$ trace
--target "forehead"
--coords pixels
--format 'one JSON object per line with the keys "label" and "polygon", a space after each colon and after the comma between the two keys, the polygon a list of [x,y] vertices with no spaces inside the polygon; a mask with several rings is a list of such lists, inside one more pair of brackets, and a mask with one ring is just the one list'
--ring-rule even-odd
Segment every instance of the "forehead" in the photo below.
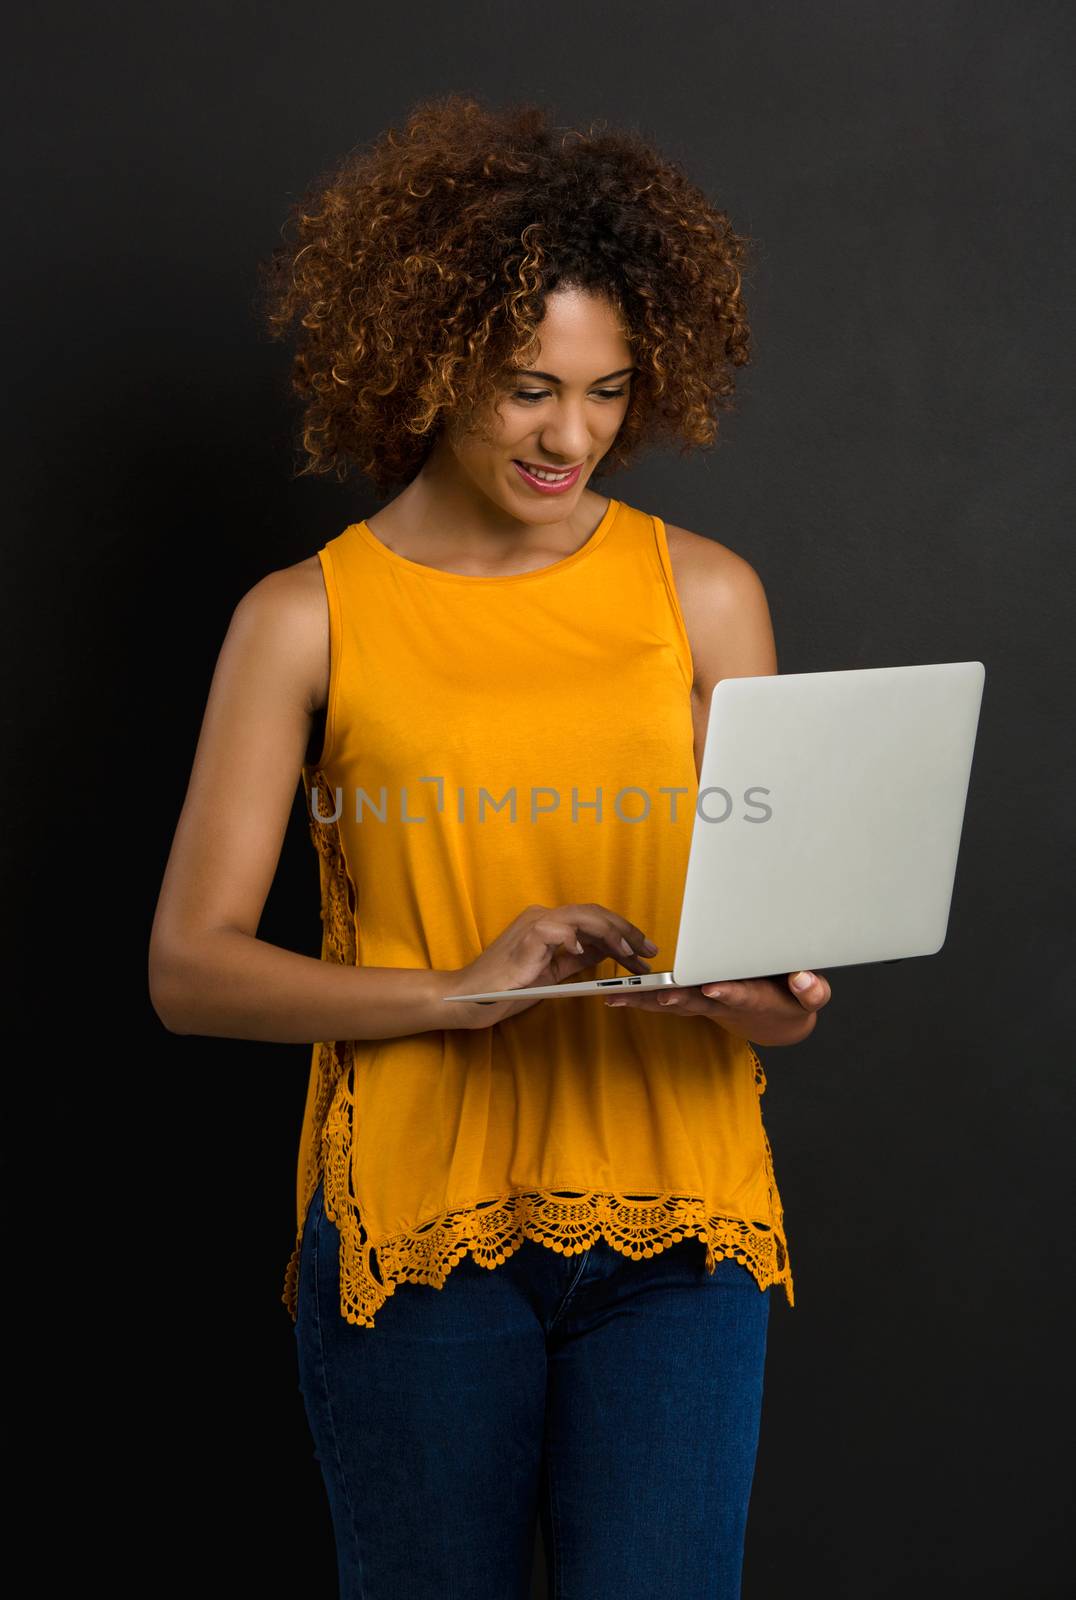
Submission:
{"label": "forehead", "polygon": [[544,342],[575,343],[583,339],[623,341],[620,314],[608,298],[595,292],[572,289],[558,289],[547,295],[544,305],[544,314],[537,333]]}
{"label": "forehead", "polygon": [[559,291],[547,297],[544,316],[536,331],[536,349],[528,353],[528,359],[508,363],[511,373],[539,372],[569,382],[585,383],[633,364],[631,347],[626,339],[619,314],[609,301],[599,296],[573,291]]}

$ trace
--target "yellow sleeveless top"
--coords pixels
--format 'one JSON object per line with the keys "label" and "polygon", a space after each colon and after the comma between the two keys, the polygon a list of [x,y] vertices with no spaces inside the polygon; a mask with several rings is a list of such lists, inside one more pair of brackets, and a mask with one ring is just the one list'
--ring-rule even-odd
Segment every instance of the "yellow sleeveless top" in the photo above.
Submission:
{"label": "yellow sleeveless top", "polygon": [[[526,906],[597,902],[630,919],[660,947],[650,969],[672,967],[697,791],[691,706],[692,660],[661,519],[613,499],[582,548],[542,569],[500,577],[445,573],[394,553],[360,520],[319,549],[330,615],[330,680],[322,756],[302,770],[320,873],[324,960],[373,966],[457,969],[472,961]],[[580,1252],[601,1238],[630,1258],[648,1257],[688,1235],[705,1239],[707,1271],[724,1255],[745,1263],[762,1289],[780,1283],[794,1304],[783,1217],[759,1101],[767,1081],[754,1047],[707,1018],[606,1006],[599,996],[545,1000],[487,1029],[444,1029],[384,1039],[315,1044],[299,1145],[296,1238],[281,1297],[294,1320],[303,1222],[319,1179],[324,1179],[324,1210],[340,1232],[340,1314],[364,1328],[400,1284],[442,1285],[464,1254],[493,1269],[529,1238],[562,1253]],[[627,970],[609,957],[582,976],[619,976]]]}

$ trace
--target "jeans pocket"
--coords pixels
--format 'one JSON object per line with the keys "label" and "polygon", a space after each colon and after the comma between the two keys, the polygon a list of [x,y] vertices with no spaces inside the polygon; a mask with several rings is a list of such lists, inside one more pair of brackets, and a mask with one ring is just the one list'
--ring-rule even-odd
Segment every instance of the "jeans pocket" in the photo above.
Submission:
{"label": "jeans pocket", "polygon": [[315,1279],[318,1258],[317,1235],[323,1213],[323,1178],[319,1180],[308,1204],[302,1231],[298,1267],[298,1283],[297,1296],[300,1315],[308,1311],[316,1315],[317,1295]]}

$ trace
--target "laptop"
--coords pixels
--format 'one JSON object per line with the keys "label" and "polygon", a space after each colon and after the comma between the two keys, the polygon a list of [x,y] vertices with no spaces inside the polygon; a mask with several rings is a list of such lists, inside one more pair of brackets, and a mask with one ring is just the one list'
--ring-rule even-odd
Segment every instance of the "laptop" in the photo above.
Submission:
{"label": "laptop", "polygon": [[716,683],[711,698],[673,965],[668,971],[446,996],[450,1000],[489,1002],[518,997],[566,998],[625,988],[657,989],[935,955],[945,942],[985,675],[983,662],[957,662],[728,678]]}

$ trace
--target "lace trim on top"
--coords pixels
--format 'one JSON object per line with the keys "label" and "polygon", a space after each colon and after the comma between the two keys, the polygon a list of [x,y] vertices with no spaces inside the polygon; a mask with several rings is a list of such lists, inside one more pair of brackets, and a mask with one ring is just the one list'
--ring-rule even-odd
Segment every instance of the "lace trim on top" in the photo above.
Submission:
{"label": "lace trim on top", "polygon": [[[313,1113],[316,1133],[303,1176],[303,1220],[319,1182],[323,1181],[324,1212],[339,1230],[340,1309],[347,1322],[373,1328],[376,1312],[402,1280],[443,1287],[451,1268],[467,1254],[490,1270],[501,1264],[529,1238],[567,1256],[584,1251],[600,1238],[631,1259],[650,1257],[688,1236],[707,1242],[705,1267],[711,1274],[726,1255],[748,1267],[761,1289],[783,1285],[789,1306],[794,1306],[794,1288],[786,1244],[783,1210],[774,1178],[772,1150],[763,1126],[765,1166],[773,1226],[710,1213],[703,1197],[677,1194],[626,1194],[603,1191],[518,1191],[482,1199],[470,1207],[449,1212],[373,1246],[362,1223],[360,1205],[351,1190],[351,1139],[355,1097],[353,1041],[318,1043],[315,1054],[318,1074]],[[337,824],[321,822],[310,815],[310,829],[320,860],[326,959],[355,964],[355,893],[342,852]],[[303,1231],[300,1223],[286,1271],[282,1300],[294,1322],[298,1313],[298,1273]],[[750,1042],[757,1093],[765,1094],[766,1073]],[[320,769],[312,777],[320,798],[331,792]]]}

